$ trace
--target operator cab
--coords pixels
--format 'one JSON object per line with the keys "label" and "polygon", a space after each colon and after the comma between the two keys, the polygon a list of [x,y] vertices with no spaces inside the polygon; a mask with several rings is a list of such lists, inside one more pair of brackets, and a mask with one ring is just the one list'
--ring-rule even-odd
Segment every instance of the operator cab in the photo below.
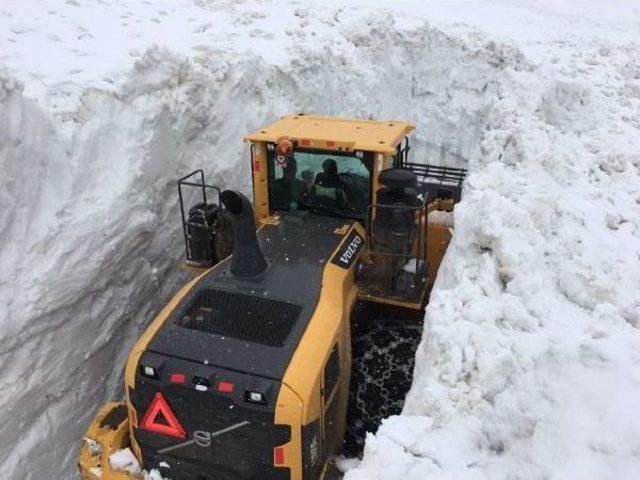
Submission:
{"label": "operator cab", "polygon": [[[289,115],[244,138],[252,144],[254,196],[258,218],[298,216],[310,214],[358,221],[366,228],[368,253],[357,267],[356,275],[361,299],[378,303],[390,304],[419,310],[423,308],[431,285],[450,236],[448,228],[436,224],[430,229],[429,214],[432,210],[451,210],[460,197],[461,185],[466,173],[463,169],[430,166],[408,162],[409,136],[415,127],[407,122],[358,120],[304,115]],[[429,241],[436,249],[428,248]]]}
{"label": "operator cab", "polygon": [[[304,115],[289,115],[245,137],[250,144],[256,226],[272,223],[295,221],[308,217],[343,220],[344,224],[357,221],[366,231],[367,254],[362,256],[355,270],[361,300],[419,310],[423,308],[451,234],[449,227],[432,220],[434,210],[449,214],[459,199],[466,170],[408,162],[409,136],[415,127],[406,122],[358,120]],[[225,211],[207,201],[207,195],[215,197],[221,195],[217,188],[205,185],[202,172],[193,172],[200,176],[198,183],[192,175],[182,179],[181,184],[201,191],[202,200],[187,212],[183,211],[183,222],[188,260],[195,264],[210,266],[228,255],[233,248],[229,222],[225,220]]]}

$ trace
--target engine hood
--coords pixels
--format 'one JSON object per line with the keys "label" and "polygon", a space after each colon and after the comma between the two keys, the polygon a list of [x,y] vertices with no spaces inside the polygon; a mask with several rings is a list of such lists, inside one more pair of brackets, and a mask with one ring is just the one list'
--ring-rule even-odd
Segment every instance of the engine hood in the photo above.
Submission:
{"label": "engine hood", "polygon": [[258,240],[268,262],[268,268],[260,277],[248,280],[235,277],[230,270],[229,259],[225,260],[199,281],[182,300],[148,345],[147,351],[278,380],[282,378],[293,353],[316,307],[321,291],[324,266],[344,239],[352,222],[348,220],[316,216],[312,214],[296,215],[282,213],[277,221],[266,225],[258,231]]}

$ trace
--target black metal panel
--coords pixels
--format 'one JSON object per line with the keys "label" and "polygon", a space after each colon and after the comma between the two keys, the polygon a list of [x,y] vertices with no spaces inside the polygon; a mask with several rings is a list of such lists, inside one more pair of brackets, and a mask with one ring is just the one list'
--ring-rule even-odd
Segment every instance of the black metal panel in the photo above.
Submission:
{"label": "black metal panel", "polygon": [[[141,363],[160,365],[162,373],[155,379],[145,377],[138,372],[135,389],[129,390],[132,405],[136,409],[139,423],[144,416],[157,392],[161,393],[186,433],[184,440],[141,429],[134,429],[134,435],[141,448],[144,467],[148,469],[159,469],[165,476],[175,480],[290,480],[289,469],[275,468],[273,464],[273,447],[289,442],[291,437],[290,426],[274,425],[275,405],[280,387],[278,382],[255,378],[247,375],[148,353],[143,355]],[[259,390],[265,393],[267,401],[265,405],[250,404],[244,400],[247,390]],[[211,387],[206,391],[197,391],[193,380],[196,376],[210,380]],[[201,436],[207,433],[212,436],[205,445],[193,442],[184,446],[179,445],[194,439],[196,431]],[[215,387],[220,380],[234,384],[233,391],[229,393],[219,393]],[[178,385],[170,382],[170,374],[177,372],[185,374],[185,385]],[[242,422],[250,422],[246,426],[215,436],[215,433]],[[177,446],[169,451],[163,450]]]}
{"label": "black metal panel", "polygon": [[100,428],[109,428],[115,430],[123,421],[127,419],[128,414],[126,405],[122,404],[114,408],[104,417],[100,423]]}
{"label": "black metal panel", "polygon": [[342,441],[342,434],[339,430],[341,423],[338,415],[339,411],[339,400],[341,392],[339,388],[335,395],[331,399],[330,403],[325,406],[324,423],[325,433],[324,437],[325,441],[323,446],[325,455],[325,458],[330,457],[334,452],[339,451]]}
{"label": "black metal panel", "polygon": [[[189,293],[164,324],[149,344],[147,350],[201,363],[209,363],[224,368],[241,372],[249,372],[256,375],[277,380],[281,379],[317,305],[324,267],[333,252],[344,238],[344,234],[335,233],[336,229],[350,223],[349,220],[324,217],[305,212],[287,213],[283,212],[278,225],[265,225],[258,233],[258,239],[269,264],[268,270],[256,280],[238,279],[230,273],[228,259],[222,262]],[[193,298],[204,290],[222,291],[232,294],[250,295],[258,298],[301,306],[300,311],[280,347],[275,347],[267,344],[179,326],[175,320],[182,317],[189,308]],[[273,315],[289,315],[281,310]]]}
{"label": "black metal panel", "polygon": [[339,351],[337,343],[333,349],[324,369],[324,393],[325,401],[329,398],[339,380],[340,374]]}
{"label": "black metal panel", "polygon": [[321,450],[320,424],[320,420],[317,419],[302,427],[302,447],[303,477],[304,480],[317,480],[320,476],[323,465]]}
{"label": "black metal panel", "polygon": [[183,315],[175,320],[176,324],[182,327],[275,347],[282,347],[302,308],[298,305],[266,298],[237,293],[227,292],[221,290],[201,289],[193,296]]}

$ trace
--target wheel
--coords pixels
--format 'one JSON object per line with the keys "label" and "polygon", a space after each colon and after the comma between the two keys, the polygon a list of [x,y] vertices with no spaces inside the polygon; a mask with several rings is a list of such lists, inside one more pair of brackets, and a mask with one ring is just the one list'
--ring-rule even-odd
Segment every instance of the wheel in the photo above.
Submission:
{"label": "wheel", "polygon": [[402,323],[402,321],[391,322],[375,322],[375,326],[356,336],[353,341],[353,365],[348,412],[348,423],[345,435],[344,453],[349,456],[361,456],[367,431],[375,433],[384,418],[401,413],[406,395],[411,385],[416,351],[421,338],[422,325]]}

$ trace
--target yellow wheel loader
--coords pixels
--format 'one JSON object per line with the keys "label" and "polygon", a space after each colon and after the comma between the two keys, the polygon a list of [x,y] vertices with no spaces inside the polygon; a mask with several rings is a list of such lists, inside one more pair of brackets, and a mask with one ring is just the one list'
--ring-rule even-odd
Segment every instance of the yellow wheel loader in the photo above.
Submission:
{"label": "yellow wheel loader", "polygon": [[86,432],[79,457],[80,477],[85,480],[127,480],[141,478],[138,474],[117,471],[110,456],[128,447],[145,470],[158,470],[164,478],[175,480],[313,480],[339,478],[332,459],[343,450],[357,454],[366,430],[375,430],[380,418],[399,412],[411,379],[413,358],[427,297],[452,233],[448,219],[461,194],[465,170],[409,162],[411,123],[344,119],[299,114],[287,116],[245,137],[250,144],[253,204],[241,193],[207,185],[201,169],[177,182],[186,250],[186,265],[195,275],[159,313],[131,350],[125,370],[126,402],[105,404]]}

